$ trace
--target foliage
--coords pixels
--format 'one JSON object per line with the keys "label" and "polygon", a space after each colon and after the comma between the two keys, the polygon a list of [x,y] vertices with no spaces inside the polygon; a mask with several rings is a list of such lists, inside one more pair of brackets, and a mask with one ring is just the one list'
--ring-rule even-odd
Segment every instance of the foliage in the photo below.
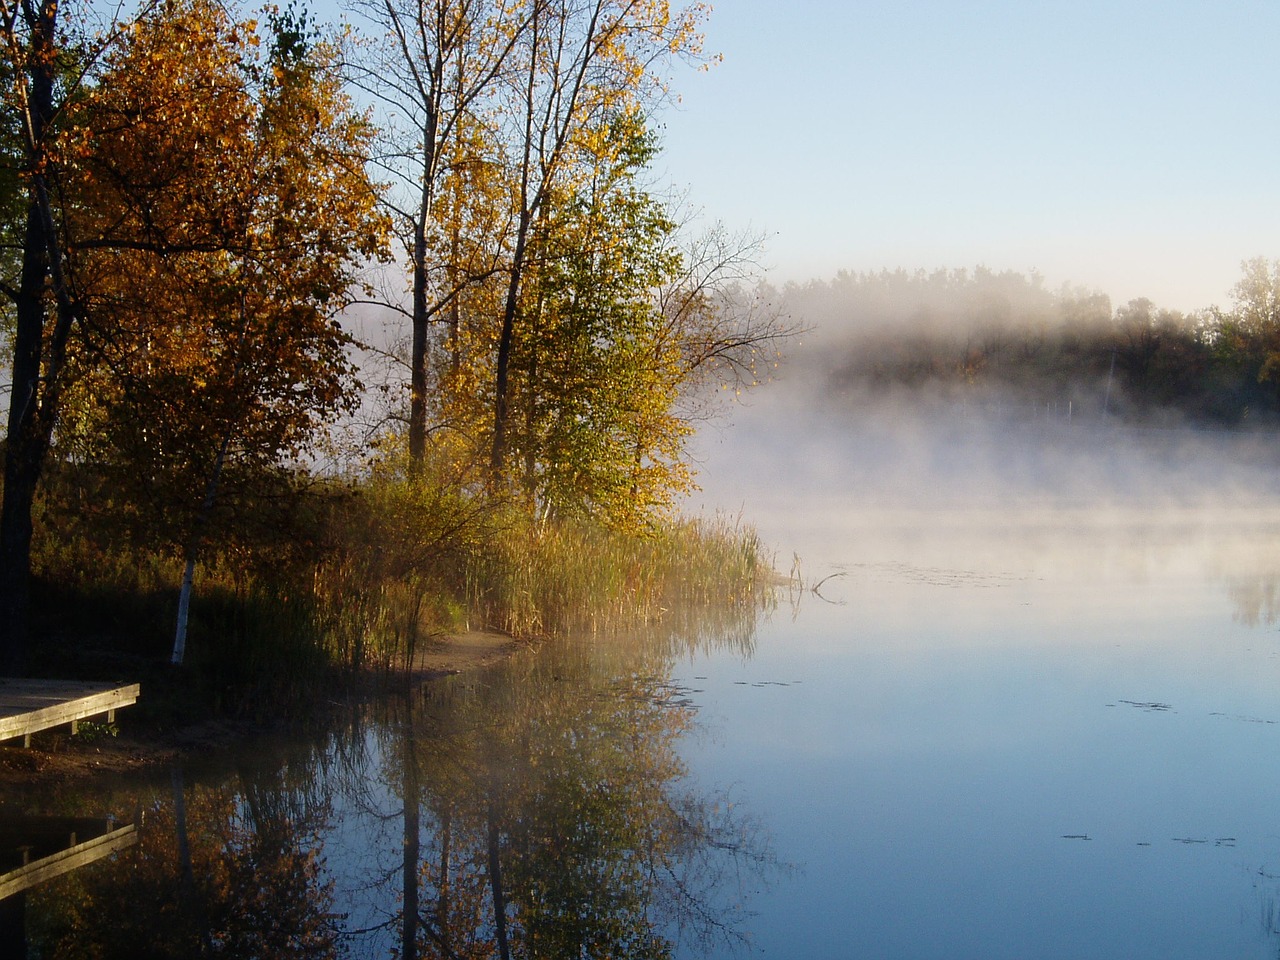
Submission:
{"label": "foliage", "polygon": [[610,151],[623,157],[614,168],[601,169],[582,190],[554,202],[535,246],[536,265],[529,273],[530,306],[518,315],[511,368],[511,454],[529,502],[553,517],[593,516],[622,529],[637,529],[691,485],[682,445],[692,428],[675,414],[680,359],[651,293],[677,276],[682,262],[667,240],[675,228],[664,207],[636,185],[638,169],[652,151],[639,117],[614,117],[605,133]]}
{"label": "foliage", "polygon": [[118,496],[133,491],[132,504],[157,545],[180,545],[191,561],[224,477],[240,480],[299,455],[313,440],[320,421],[351,404],[348,338],[336,321],[360,262],[381,252],[384,232],[363,167],[370,130],[340,86],[337,49],[314,41],[293,14],[273,14],[274,43],[262,54],[254,21],[235,22],[225,6],[195,0],[144,5],[134,20],[111,24],[101,40],[78,47],[65,38],[89,32],[88,13],[59,29],[56,3],[5,9],[2,43],[16,83],[6,93],[4,122],[24,132],[12,160],[25,184],[24,230],[13,220],[4,229],[21,237],[19,282],[2,285],[15,307],[13,394],[25,402],[10,404],[3,514],[0,518],[0,615],[9,667],[19,666],[26,647],[27,585],[35,494],[50,451],[94,461],[114,473]]}
{"label": "foliage", "polygon": [[[254,21],[235,23],[221,6],[198,0],[170,0],[136,23],[129,43],[110,56],[96,86],[79,108],[89,137],[74,186],[82,201],[79,232],[94,239],[81,267],[88,302],[79,376],[60,435],[62,444],[108,471],[115,496],[131,503],[144,530],[159,536],[159,546],[186,546],[207,509],[213,484],[243,499],[254,478],[308,449],[321,422],[355,403],[348,336],[336,322],[363,258],[379,255],[382,227],[360,165],[370,131],[338,87],[337,50],[323,43],[300,44],[292,28],[261,55]],[[200,109],[191,109],[191,90],[203,91]]]}
{"label": "foliage", "polygon": [[[207,550],[191,612],[191,683],[186,714],[206,708],[285,714],[311,705],[327,683],[347,675],[404,668],[441,635],[488,628],[529,639],[578,630],[601,631],[660,621],[684,624],[690,607],[733,617],[767,602],[768,559],[753,531],[725,521],[672,521],[639,538],[584,522],[541,523],[517,503],[496,504],[480,491],[466,492],[448,472],[410,480],[390,463],[357,482],[318,482],[299,475],[275,497],[238,501],[238,535]],[[147,543],[121,536],[117,510],[90,468],[61,467],[41,502],[37,559],[38,635],[57,641],[43,644],[35,668],[65,672],[80,659],[131,657],[129,672],[163,652],[183,568],[178,558],[157,555]]]}
{"label": "foliage", "polygon": [[658,621],[687,605],[755,605],[762,602],[767,564],[753,531],[698,521],[683,521],[660,528],[651,537],[639,538],[582,524],[533,525],[516,521],[491,541],[485,553],[475,558],[469,573],[468,602],[491,626],[518,635],[561,634],[578,630],[618,629],[634,623]]}

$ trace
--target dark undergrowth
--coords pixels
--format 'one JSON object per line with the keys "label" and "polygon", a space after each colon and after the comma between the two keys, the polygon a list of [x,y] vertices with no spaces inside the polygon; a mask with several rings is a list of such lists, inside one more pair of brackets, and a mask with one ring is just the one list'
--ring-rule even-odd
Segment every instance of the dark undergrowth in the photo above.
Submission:
{"label": "dark undergrowth", "polygon": [[402,674],[423,647],[444,635],[486,629],[529,640],[575,631],[616,632],[687,615],[689,608],[755,608],[768,597],[769,562],[754,531],[733,521],[676,519],[656,524],[642,533],[622,533],[589,522],[549,523],[518,506],[436,484],[379,479],[357,484],[307,482],[305,509],[243,519],[239,529],[253,534],[208,539],[197,568],[184,665],[170,666],[182,564],[176,551],[157,549],[131,529],[73,512],[55,484],[41,514],[33,587],[34,641],[29,671],[32,675],[141,681],[146,691],[131,720],[167,728],[215,715],[262,720],[310,715],[324,702]]}

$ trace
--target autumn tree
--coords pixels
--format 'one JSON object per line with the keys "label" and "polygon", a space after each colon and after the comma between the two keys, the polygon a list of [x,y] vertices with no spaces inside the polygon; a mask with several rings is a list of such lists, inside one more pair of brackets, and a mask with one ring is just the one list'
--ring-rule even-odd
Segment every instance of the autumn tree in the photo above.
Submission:
{"label": "autumn tree", "polygon": [[[151,503],[156,540],[176,545],[186,557],[189,585],[196,552],[226,470],[270,467],[301,452],[317,422],[346,404],[352,371],[346,353],[348,338],[336,321],[359,263],[381,251],[383,230],[364,168],[369,127],[339,88],[337,49],[312,37],[302,14],[272,13],[268,49],[261,50],[255,21],[236,22],[223,4],[175,0],[144,10],[115,44],[78,75],[79,85],[59,110],[55,157],[36,170],[57,172],[56,193],[32,172],[32,231],[54,238],[33,254],[16,291],[15,399],[26,389],[36,402],[12,404],[5,495],[5,575],[14,659],[21,654],[30,548],[30,508],[40,468],[53,440],[91,462],[124,468],[115,475],[123,490]],[[50,227],[51,198],[56,198],[59,223]]]}
{"label": "autumn tree", "polygon": [[[533,511],[547,518],[589,517],[614,528],[637,531],[649,528],[693,482],[684,446],[699,422],[721,408],[717,401],[770,378],[782,342],[797,332],[757,285],[760,238],[716,228],[694,235],[671,201],[656,196],[649,183],[658,141],[638,109],[602,116],[598,128],[580,132],[576,175],[548,193],[540,220],[531,234],[509,365],[509,480]],[[438,422],[473,438],[486,436],[492,421],[492,402],[500,333],[492,306],[505,295],[491,279],[457,300],[458,326],[438,327],[433,357]]]}
{"label": "autumn tree", "polygon": [[410,305],[384,300],[410,323],[408,447],[414,471],[424,456],[431,403],[431,325],[436,322],[448,329],[452,362],[447,388],[456,390],[467,333],[462,329],[482,287],[487,299],[496,275],[504,276],[494,336],[471,337],[471,346],[492,339],[491,382],[482,388],[490,403],[489,454],[492,475],[501,474],[507,445],[512,355],[532,249],[548,198],[558,191],[571,194],[591,174],[598,159],[590,142],[610,116],[654,101],[666,93],[662,66],[672,57],[699,55],[697,27],[706,12],[701,4],[675,12],[665,0],[448,0],[414,4],[391,0],[361,0],[355,8],[381,31],[355,74],[358,83],[387,107],[388,146],[377,160],[397,185],[386,201],[396,221],[409,268]]}
{"label": "autumn tree", "polygon": [[[165,540],[182,550],[185,570],[174,661],[182,660],[186,608],[199,546],[225,480],[251,477],[303,453],[323,419],[355,402],[349,338],[337,321],[364,261],[382,252],[383,228],[364,169],[371,130],[341,89],[337,48],[309,34],[305,16],[290,11],[270,15],[269,50],[260,54],[256,22],[236,22],[223,6],[202,0],[169,0],[138,22],[127,47],[114,54],[83,108],[91,135],[76,184],[82,197],[83,268],[91,305],[84,322],[89,436],[81,438],[101,460],[115,458],[126,469],[120,485],[147,497]],[[126,476],[143,478],[141,491]]]}
{"label": "autumn tree", "polygon": [[[429,410],[428,348],[431,323],[452,321],[456,333],[461,300],[469,289],[499,268],[508,203],[485,188],[484,168],[498,163],[492,117],[510,57],[537,10],[524,0],[360,0],[352,6],[378,31],[351,70],[355,84],[383,107],[384,130],[374,163],[392,182],[382,199],[405,255],[410,289],[407,307],[392,293],[380,301],[406,319],[410,327],[408,448],[412,470],[420,470],[426,447]],[[499,216],[488,223],[481,244],[469,242],[477,235],[466,225],[467,216],[483,206]],[[460,205],[457,191],[464,182],[475,195]]]}

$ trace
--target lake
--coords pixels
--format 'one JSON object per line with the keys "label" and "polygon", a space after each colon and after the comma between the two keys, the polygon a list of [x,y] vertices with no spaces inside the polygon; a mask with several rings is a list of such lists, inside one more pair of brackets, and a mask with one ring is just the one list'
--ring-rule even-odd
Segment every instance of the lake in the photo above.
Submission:
{"label": "lake", "polygon": [[703,508],[742,511],[778,549],[778,570],[798,577],[768,607],[679,615],[645,633],[583,637],[545,645],[495,668],[413,687],[373,704],[333,705],[311,736],[269,741],[154,776],[26,797],[26,812],[116,817],[141,823],[133,847],[28,892],[23,934],[44,956],[141,955],[144,943],[157,955],[423,957],[515,956],[997,958],[1264,958],[1280,953],[1280,765],[1269,761],[1280,749],[1280,502],[1270,491],[1276,457],[1262,441],[1197,434],[927,426],[913,435],[878,424],[779,427],[776,412],[747,414],[738,432],[708,446]]}

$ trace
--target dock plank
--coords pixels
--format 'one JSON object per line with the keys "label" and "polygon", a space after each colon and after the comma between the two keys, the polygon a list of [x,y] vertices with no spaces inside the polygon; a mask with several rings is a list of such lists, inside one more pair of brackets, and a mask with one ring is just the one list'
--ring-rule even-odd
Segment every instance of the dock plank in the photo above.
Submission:
{"label": "dock plank", "polygon": [[116,709],[135,703],[140,693],[140,685],[97,682],[0,678],[0,741],[21,737],[53,727],[104,714],[112,715]]}
{"label": "dock plank", "polygon": [[29,862],[11,864],[13,850],[3,850],[5,869],[0,875],[0,899],[6,898],[128,847],[137,841],[136,826],[131,823],[118,826],[104,819],[99,826],[92,825],[83,818],[42,818],[30,818],[31,823],[26,826],[29,836],[13,835],[13,830],[6,830],[5,844],[20,843],[29,850]]}

